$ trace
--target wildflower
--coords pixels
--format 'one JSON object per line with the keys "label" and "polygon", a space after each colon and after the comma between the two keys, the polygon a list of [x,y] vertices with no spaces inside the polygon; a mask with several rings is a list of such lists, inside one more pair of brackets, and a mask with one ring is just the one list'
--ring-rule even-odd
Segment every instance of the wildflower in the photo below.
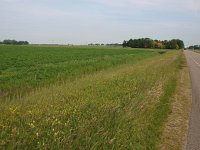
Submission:
{"label": "wildflower", "polygon": [[15,112],[17,109],[17,107],[14,108],[10,107],[9,109],[11,113],[15,113]]}
{"label": "wildflower", "polygon": [[32,128],[34,128],[36,126],[32,123],[27,124]]}
{"label": "wildflower", "polygon": [[33,113],[29,110],[28,113],[31,114]]}
{"label": "wildflower", "polygon": [[55,132],[54,135],[55,136],[57,136],[59,132]]}

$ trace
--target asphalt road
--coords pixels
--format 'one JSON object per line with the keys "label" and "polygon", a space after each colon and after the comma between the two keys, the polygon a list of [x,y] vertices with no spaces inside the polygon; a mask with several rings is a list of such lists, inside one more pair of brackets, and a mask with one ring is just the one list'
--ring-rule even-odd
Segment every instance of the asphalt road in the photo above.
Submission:
{"label": "asphalt road", "polygon": [[200,54],[193,52],[189,51],[185,51],[185,55],[187,60],[188,65],[190,69],[190,74],[192,85],[192,109],[189,124],[189,128],[187,141],[186,150],[200,150]]}

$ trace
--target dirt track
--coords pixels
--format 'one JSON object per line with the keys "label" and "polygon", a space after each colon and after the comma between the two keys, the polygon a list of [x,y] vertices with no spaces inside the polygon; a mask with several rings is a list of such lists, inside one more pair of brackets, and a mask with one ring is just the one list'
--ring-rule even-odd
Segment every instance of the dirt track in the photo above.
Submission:
{"label": "dirt track", "polygon": [[189,125],[188,137],[187,141],[186,150],[200,150],[200,54],[193,52],[189,51],[185,51],[185,55],[187,60],[188,65],[190,69],[190,75],[192,83],[192,108],[190,120]]}

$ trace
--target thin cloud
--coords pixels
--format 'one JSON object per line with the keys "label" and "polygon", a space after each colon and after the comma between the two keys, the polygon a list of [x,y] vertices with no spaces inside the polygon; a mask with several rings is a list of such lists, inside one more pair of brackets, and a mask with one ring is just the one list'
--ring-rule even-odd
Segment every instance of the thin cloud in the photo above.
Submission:
{"label": "thin cloud", "polygon": [[113,7],[123,7],[130,8],[147,9],[160,9],[164,8],[168,9],[172,8],[181,9],[186,9],[192,11],[200,11],[200,1],[198,0],[83,0],[86,2],[90,3],[94,3],[108,6]]}
{"label": "thin cloud", "polygon": [[1,24],[0,33],[2,40],[5,38],[29,40],[35,43],[41,43],[49,41],[64,41],[77,44],[82,43],[86,44],[92,42],[96,43],[115,42],[120,42],[126,39],[131,38],[148,37],[164,39],[176,38],[180,38],[186,41],[186,43],[198,43],[200,29],[198,27],[200,24],[200,0],[120,0],[75,0],[71,1],[61,0],[0,0],[0,16]]}

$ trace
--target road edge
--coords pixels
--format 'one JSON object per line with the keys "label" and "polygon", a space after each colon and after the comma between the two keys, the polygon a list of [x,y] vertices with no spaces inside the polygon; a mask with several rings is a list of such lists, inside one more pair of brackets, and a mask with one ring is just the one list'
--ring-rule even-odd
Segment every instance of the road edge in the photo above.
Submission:
{"label": "road edge", "polygon": [[177,85],[175,93],[172,98],[171,109],[171,113],[168,117],[162,129],[162,134],[159,141],[158,142],[158,149],[165,150],[178,150],[185,149],[187,142],[187,137],[189,126],[189,120],[191,112],[192,98],[191,80],[190,79],[189,69],[187,63],[186,58],[183,52],[181,52],[179,70],[179,74],[177,78]]}

